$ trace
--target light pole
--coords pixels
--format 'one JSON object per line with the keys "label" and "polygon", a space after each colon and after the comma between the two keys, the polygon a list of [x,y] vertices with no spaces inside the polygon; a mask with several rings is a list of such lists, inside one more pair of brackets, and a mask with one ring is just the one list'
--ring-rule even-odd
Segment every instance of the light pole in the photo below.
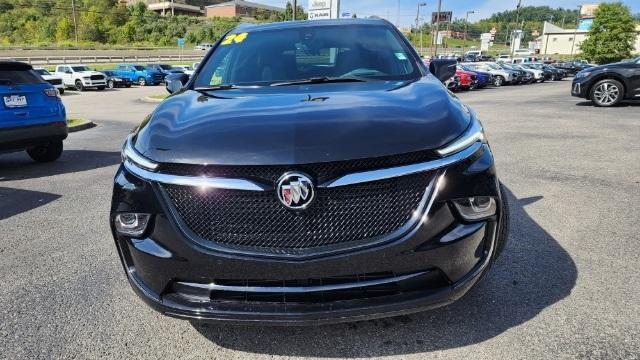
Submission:
{"label": "light pole", "polygon": [[464,37],[462,53],[463,59],[465,55],[465,50],[467,38],[468,24],[468,18],[470,14],[474,14],[474,11],[468,11],[466,12],[465,21],[465,26]]}
{"label": "light pole", "polygon": [[518,34],[517,31],[518,24],[519,20],[519,11],[522,5],[522,0],[519,0],[517,7],[515,27],[516,27],[516,30],[514,30],[514,33],[512,37],[511,38],[511,56],[513,59],[515,49],[514,42],[516,34]]}
{"label": "light pole", "polygon": [[577,33],[578,27],[579,27],[581,8],[582,10],[582,6],[578,6],[578,18],[576,22],[576,27],[574,31],[574,33],[571,51],[571,55],[572,61],[575,60],[574,55],[574,50]]}
{"label": "light pole", "polygon": [[420,19],[420,7],[423,7],[427,5],[426,2],[421,2],[423,3],[418,3],[417,7],[416,26],[416,31],[418,31],[419,30],[421,35],[420,36],[421,45],[420,50],[421,54],[420,55],[422,56],[423,47],[422,46],[422,28],[421,30],[419,25]]}

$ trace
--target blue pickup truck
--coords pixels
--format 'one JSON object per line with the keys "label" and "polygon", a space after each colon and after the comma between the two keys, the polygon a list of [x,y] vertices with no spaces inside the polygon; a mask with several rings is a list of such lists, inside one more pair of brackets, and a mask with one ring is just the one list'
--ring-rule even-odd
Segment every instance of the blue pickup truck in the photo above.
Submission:
{"label": "blue pickup truck", "polygon": [[47,82],[28,64],[12,61],[0,61],[0,153],[26,150],[29,156],[37,162],[51,162],[59,158],[63,150],[63,142],[68,133],[65,108],[60,99],[58,91],[52,85]]}
{"label": "blue pickup truck", "polygon": [[163,74],[150,68],[146,67],[142,65],[132,64],[118,64],[114,70],[112,70],[116,75],[116,76],[129,79],[131,82],[136,83],[141,86],[152,85],[157,85],[163,82],[164,78]]}

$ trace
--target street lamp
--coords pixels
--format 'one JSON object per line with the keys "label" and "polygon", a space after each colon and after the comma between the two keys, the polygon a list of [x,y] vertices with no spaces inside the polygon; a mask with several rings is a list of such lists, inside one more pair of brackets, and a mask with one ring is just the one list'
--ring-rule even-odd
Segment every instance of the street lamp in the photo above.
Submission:
{"label": "street lamp", "polygon": [[465,50],[467,38],[468,24],[468,19],[470,14],[474,14],[474,11],[467,11],[466,13],[465,22],[465,26],[464,37],[462,53],[463,59],[465,55]]}
{"label": "street lamp", "polygon": [[417,32],[419,28],[420,29],[421,37],[421,45],[420,49],[421,53],[420,55],[422,56],[423,49],[422,44],[422,28],[421,30],[419,26],[420,18],[420,7],[423,7],[427,5],[426,1],[421,3],[418,3],[417,7],[416,26],[416,30]]}
{"label": "street lamp", "polygon": [[575,43],[577,35],[577,31],[579,26],[580,20],[580,15],[582,11],[582,5],[578,6],[578,19],[576,23],[576,27],[574,31],[574,33],[571,51],[571,57],[572,61],[575,60],[574,55],[574,51]]}

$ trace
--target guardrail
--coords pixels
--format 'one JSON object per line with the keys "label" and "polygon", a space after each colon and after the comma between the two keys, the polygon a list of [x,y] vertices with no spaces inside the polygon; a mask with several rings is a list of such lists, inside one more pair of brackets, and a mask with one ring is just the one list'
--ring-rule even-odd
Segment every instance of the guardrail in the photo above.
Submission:
{"label": "guardrail", "polygon": [[25,57],[10,57],[14,60],[29,63],[33,65],[47,65],[70,64],[76,63],[81,64],[118,63],[122,62],[123,63],[132,62],[136,63],[141,62],[169,62],[192,61],[200,61],[205,54],[205,52],[201,55],[133,55],[111,56],[69,56]]}

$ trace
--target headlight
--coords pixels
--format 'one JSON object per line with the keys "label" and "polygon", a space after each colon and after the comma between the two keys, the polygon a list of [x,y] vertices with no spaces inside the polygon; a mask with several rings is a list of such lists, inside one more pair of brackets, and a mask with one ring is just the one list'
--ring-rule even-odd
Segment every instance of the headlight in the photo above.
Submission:
{"label": "headlight", "polygon": [[133,135],[129,135],[125,144],[122,151],[122,157],[123,161],[129,161],[137,166],[147,170],[154,171],[158,168],[158,164],[146,158],[140,154],[135,150],[133,146],[132,139]]}
{"label": "headlight", "polygon": [[582,72],[578,72],[575,77],[577,79],[587,77],[591,75],[591,72],[590,72],[580,71]]}
{"label": "headlight", "polygon": [[86,80],[90,80],[90,77],[83,77],[82,79]]}
{"label": "headlight", "polygon": [[456,140],[447,146],[436,151],[441,156],[447,156],[456,153],[465,149],[477,142],[483,142],[485,138],[484,139],[484,134],[483,129],[480,123],[476,118],[472,118],[472,123],[464,133]]}

